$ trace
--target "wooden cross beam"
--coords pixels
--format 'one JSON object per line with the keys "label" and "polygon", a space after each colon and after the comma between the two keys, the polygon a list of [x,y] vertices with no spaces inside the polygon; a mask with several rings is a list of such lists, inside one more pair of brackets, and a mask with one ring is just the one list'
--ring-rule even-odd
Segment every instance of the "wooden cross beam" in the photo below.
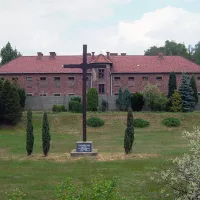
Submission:
{"label": "wooden cross beam", "polygon": [[83,63],[79,64],[76,65],[76,64],[63,65],[63,68],[78,68],[82,69],[82,102],[83,104],[82,109],[82,113],[83,117],[82,119],[83,137],[83,141],[85,142],[87,141],[86,128],[86,96],[86,92],[87,74],[87,69],[96,68],[106,68],[106,65],[104,64],[88,64],[87,61],[87,45],[83,45]]}

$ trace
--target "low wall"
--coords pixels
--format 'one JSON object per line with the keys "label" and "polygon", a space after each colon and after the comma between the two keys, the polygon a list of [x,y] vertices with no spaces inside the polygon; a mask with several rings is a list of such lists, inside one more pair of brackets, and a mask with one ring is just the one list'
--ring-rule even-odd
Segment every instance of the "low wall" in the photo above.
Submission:
{"label": "low wall", "polygon": [[[27,110],[29,109],[37,111],[44,110],[51,110],[54,104],[59,105],[63,105],[68,109],[70,99],[74,96],[27,96],[26,100],[25,109]],[[106,100],[108,103],[108,109],[112,111],[113,109],[113,111],[117,109],[116,106],[116,96],[108,96],[104,95],[106,96],[99,96],[99,107],[101,107],[101,103],[102,99]]]}

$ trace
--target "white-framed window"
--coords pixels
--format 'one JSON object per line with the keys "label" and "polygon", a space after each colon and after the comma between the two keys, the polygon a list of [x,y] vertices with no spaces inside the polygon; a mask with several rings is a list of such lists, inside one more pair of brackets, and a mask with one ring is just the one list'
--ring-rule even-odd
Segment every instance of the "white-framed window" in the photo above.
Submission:
{"label": "white-framed window", "polygon": [[60,81],[60,77],[54,77],[54,81]]}
{"label": "white-framed window", "polygon": [[26,96],[33,96],[33,94],[31,93],[26,93]]}
{"label": "white-framed window", "polygon": [[47,77],[40,77],[40,81],[46,81],[47,79]]}
{"label": "white-framed window", "polygon": [[162,81],[162,76],[157,76],[156,79],[158,81]]}
{"label": "white-framed window", "polygon": [[59,93],[54,93],[54,96],[61,96],[61,94]]}
{"label": "white-framed window", "polygon": [[144,76],[143,75],[142,80],[146,81],[144,80],[148,80],[148,76]]}
{"label": "white-framed window", "polygon": [[73,77],[68,77],[68,80],[72,81],[76,78]]}

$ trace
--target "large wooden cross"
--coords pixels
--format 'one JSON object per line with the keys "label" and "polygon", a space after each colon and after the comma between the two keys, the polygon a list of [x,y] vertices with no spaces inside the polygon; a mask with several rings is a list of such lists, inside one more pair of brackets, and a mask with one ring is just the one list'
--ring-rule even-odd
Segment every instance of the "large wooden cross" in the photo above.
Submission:
{"label": "large wooden cross", "polygon": [[86,92],[87,74],[87,69],[96,68],[106,68],[106,65],[102,64],[88,64],[87,61],[87,45],[83,45],[83,63],[78,65],[76,64],[67,64],[69,65],[64,64],[63,67],[64,68],[78,68],[82,69],[82,105],[83,103],[82,109],[82,113],[83,117],[82,118],[83,138],[83,142],[85,142],[87,141],[86,130],[86,97]]}

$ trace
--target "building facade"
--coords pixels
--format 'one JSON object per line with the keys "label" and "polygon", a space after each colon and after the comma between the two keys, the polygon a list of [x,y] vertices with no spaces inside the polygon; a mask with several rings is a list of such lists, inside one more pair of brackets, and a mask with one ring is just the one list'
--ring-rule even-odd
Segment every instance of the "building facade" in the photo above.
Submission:
{"label": "building facade", "polygon": [[[169,73],[174,71],[177,75],[177,82],[180,86],[182,73],[186,73],[195,76],[197,82],[198,92],[200,92],[200,66],[186,59],[179,56],[164,56],[160,54],[157,56],[141,56],[127,55],[123,53],[119,55],[115,53],[107,53],[107,55],[102,54],[95,56],[94,51],[92,54],[88,54],[88,63],[99,64],[105,64],[107,68],[103,69],[100,68],[87,70],[87,88],[96,87],[99,93],[99,94],[111,96],[114,95],[118,95],[119,88],[123,89],[128,88],[131,93],[142,91],[145,85],[149,83],[157,85],[161,91],[167,94],[168,90],[168,85]],[[82,56],[57,56],[55,52],[50,52],[50,56],[43,56],[43,54],[39,52],[36,56],[22,56],[4,65],[0,69],[0,78],[4,80],[8,79],[12,81],[17,81],[19,85],[25,89],[28,96],[53,96],[76,95],[81,95],[82,91],[82,71],[79,69],[73,69],[63,68],[64,64],[82,64]]]}

